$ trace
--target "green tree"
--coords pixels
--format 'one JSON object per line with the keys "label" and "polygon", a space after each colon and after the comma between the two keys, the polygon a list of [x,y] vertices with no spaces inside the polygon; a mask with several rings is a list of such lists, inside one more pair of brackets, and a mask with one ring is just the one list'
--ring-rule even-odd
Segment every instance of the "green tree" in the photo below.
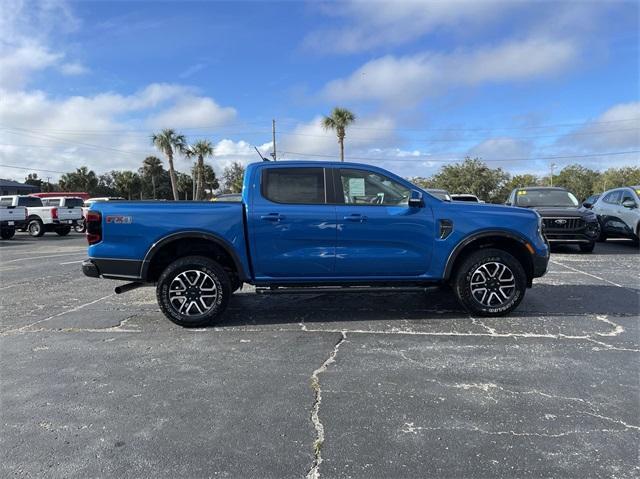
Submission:
{"label": "green tree", "polygon": [[577,164],[573,164],[565,167],[560,171],[558,175],[554,175],[554,186],[560,186],[566,188],[577,196],[579,200],[583,200],[592,194],[597,186],[600,174],[598,172]]}
{"label": "green tree", "polygon": [[157,199],[156,182],[157,178],[162,174],[163,170],[162,163],[160,159],[154,156],[149,156],[143,161],[143,165],[140,170],[140,173],[143,178],[151,178],[153,199]]}
{"label": "green tree", "polygon": [[85,165],[80,168],[77,168],[75,172],[66,173],[62,175],[59,181],[59,184],[63,191],[78,191],[85,192],[92,194],[98,186],[98,179],[95,173],[87,168]]}
{"label": "green tree", "polygon": [[29,173],[25,179],[25,184],[35,186],[41,191],[45,191],[45,182],[39,178],[38,177],[37,173]]}
{"label": "green tree", "polygon": [[225,193],[240,193],[242,189],[243,182],[245,170],[243,166],[238,162],[233,162],[230,166],[225,168],[223,174],[225,189]]}
{"label": "green tree", "polygon": [[153,145],[166,155],[168,162],[174,201],[179,199],[176,173],[173,161],[175,153],[183,153],[186,147],[186,139],[184,135],[176,133],[173,129],[164,129],[159,133],[153,134],[151,138]]}
{"label": "green tree", "polygon": [[128,198],[130,200],[140,192],[141,182],[140,176],[135,172],[128,170],[122,171],[112,171],[111,174],[114,180],[114,186],[119,191],[121,196]]}
{"label": "green tree", "polygon": [[188,157],[192,157],[197,159],[196,186],[195,200],[199,200],[203,198],[203,186],[204,164],[204,157],[212,157],[214,153],[214,149],[212,143],[207,140],[199,140],[185,150]]}
{"label": "green tree", "polygon": [[495,169],[491,169],[483,162],[477,158],[472,159],[468,157],[461,163],[443,166],[433,178],[433,187],[445,189],[452,193],[471,193],[488,202],[500,202],[504,201],[504,186],[509,179],[509,175],[499,168]]}
{"label": "green tree", "polygon": [[111,173],[107,172],[98,176],[98,184],[94,192],[94,196],[104,196],[106,197],[119,196],[119,193],[115,187],[114,179]]}
{"label": "green tree", "polygon": [[194,185],[193,180],[191,176],[185,173],[177,172],[177,183],[178,191],[184,194],[184,199],[187,200],[189,199],[189,194],[193,189]]}
{"label": "green tree", "polygon": [[220,186],[219,181],[217,177],[215,172],[211,166],[211,165],[205,163],[203,169],[203,191],[206,196],[207,189],[213,196],[213,191],[218,189]]}
{"label": "green tree", "polygon": [[350,111],[346,109],[338,107],[335,107],[330,116],[325,116],[322,120],[322,125],[325,130],[335,130],[337,135],[338,141],[340,148],[340,158],[343,163],[344,159],[344,139],[346,135],[346,128],[356,120],[356,116]]}
{"label": "green tree", "polygon": [[595,190],[602,192],[614,188],[622,186],[633,186],[640,185],[640,167],[632,166],[628,166],[629,167],[613,168],[608,169],[603,173],[601,175],[598,183],[596,186]]}

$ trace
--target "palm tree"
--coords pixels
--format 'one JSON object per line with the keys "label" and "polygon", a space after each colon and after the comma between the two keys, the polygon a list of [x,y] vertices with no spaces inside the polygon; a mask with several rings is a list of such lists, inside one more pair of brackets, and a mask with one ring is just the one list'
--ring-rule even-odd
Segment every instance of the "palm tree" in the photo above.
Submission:
{"label": "palm tree", "polygon": [[162,164],[160,159],[154,156],[149,156],[143,161],[143,165],[141,169],[144,176],[151,178],[153,194],[153,200],[157,199],[156,194],[156,178],[162,173],[163,169]]}
{"label": "palm tree", "polygon": [[322,125],[325,130],[335,130],[337,135],[339,146],[340,144],[340,157],[342,162],[344,162],[344,140],[347,126],[348,126],[356,120],[356,116],[350,111],[344,108],[336,107],[333,110],[330,116],[325,116],[322,121]]}
{"label": "palm tree", "polygon": [[186,147],[186,140],[184,135],[178,134],[172,129],[164,129],[159,133],[153,134],[151,138],[153,145],[161,151],[167,156],[173,195],[175,200],[179,200],[179,195],[177,185],[177,179],[173,161],[173,156],[175,152],[183,153]]}
{"label": "palm tree", "polygon": [[214,150],[212,143],[207,140],[199,140],[188,148],[185,154],[189,157],[197,157],[197,170],[196,191],[194,200],[200,200],[203,192],[204,162],[205,157],[213,156]]}

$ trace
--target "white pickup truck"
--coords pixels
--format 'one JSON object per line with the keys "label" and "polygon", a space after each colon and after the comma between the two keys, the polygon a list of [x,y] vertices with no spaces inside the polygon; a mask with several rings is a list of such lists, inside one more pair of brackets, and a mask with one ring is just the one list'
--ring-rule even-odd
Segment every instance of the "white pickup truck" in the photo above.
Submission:
{"label": "white pickup truck", "polygon": [[26,225],[27,211],[25,207],[21,206],[12,206],[9,201],[0,201],[0,237],[3,239],[11,239],[15,234],[16,228],[22,228]]}
{"label": "white pickup truck", "polygon": [[[31,236],[38,237],[42,236],[46,232],[55,232],[61,236],[66,236],[82,217],[82,207],[67,205],[66,201],[58,206],[44,206],[42,201],[39,197],[27,196],[13,195],[0,197],[0,202],[9,206],[24,206],[27,210],[27,219],[26,228]],[[63,198],[47,198],[47,200],[60,200]]]}

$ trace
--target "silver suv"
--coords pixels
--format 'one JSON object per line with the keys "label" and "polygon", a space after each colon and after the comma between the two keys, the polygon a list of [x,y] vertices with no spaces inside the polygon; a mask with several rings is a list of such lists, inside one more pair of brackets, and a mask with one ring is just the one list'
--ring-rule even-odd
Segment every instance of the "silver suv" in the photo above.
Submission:
{"label": "silver suv", "polygon": [[600,241],[604,241],[609,237],[620,237],[633,239],[637,244],[639,241],[640,233],[639,229],[640,221],[640,186],[631,186],[612,189],[605,192],[601,195],[591,210],[596,213],[601,226]]}

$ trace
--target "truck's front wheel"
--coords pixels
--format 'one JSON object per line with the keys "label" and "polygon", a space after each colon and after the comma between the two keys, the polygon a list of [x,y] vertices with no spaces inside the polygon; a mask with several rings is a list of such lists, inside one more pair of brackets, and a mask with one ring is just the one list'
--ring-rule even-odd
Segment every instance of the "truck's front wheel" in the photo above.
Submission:
{"label": "truck's front wheel", "polygon": [[453,285],[455,293],[459,301],[470,313],[485,316],[499,316],[507,314],[518,306],[525,294],[527,282],[526,274],[520,262],[513,256],[504,250],[487,248],[478,250],[467,257],[462,263],[456,272]]}
{"label": "truck's front wheel", "polygon": [[225,310],[231,293],[231,283],[225,270],[216,262],[206,257],[198,256],[188,256],[179,259],[170,264],[162,273],[158,281],[156,292],[157,299],[162,311],[169,320],[183,327],[200,327],[214,324],[218,321]]}

